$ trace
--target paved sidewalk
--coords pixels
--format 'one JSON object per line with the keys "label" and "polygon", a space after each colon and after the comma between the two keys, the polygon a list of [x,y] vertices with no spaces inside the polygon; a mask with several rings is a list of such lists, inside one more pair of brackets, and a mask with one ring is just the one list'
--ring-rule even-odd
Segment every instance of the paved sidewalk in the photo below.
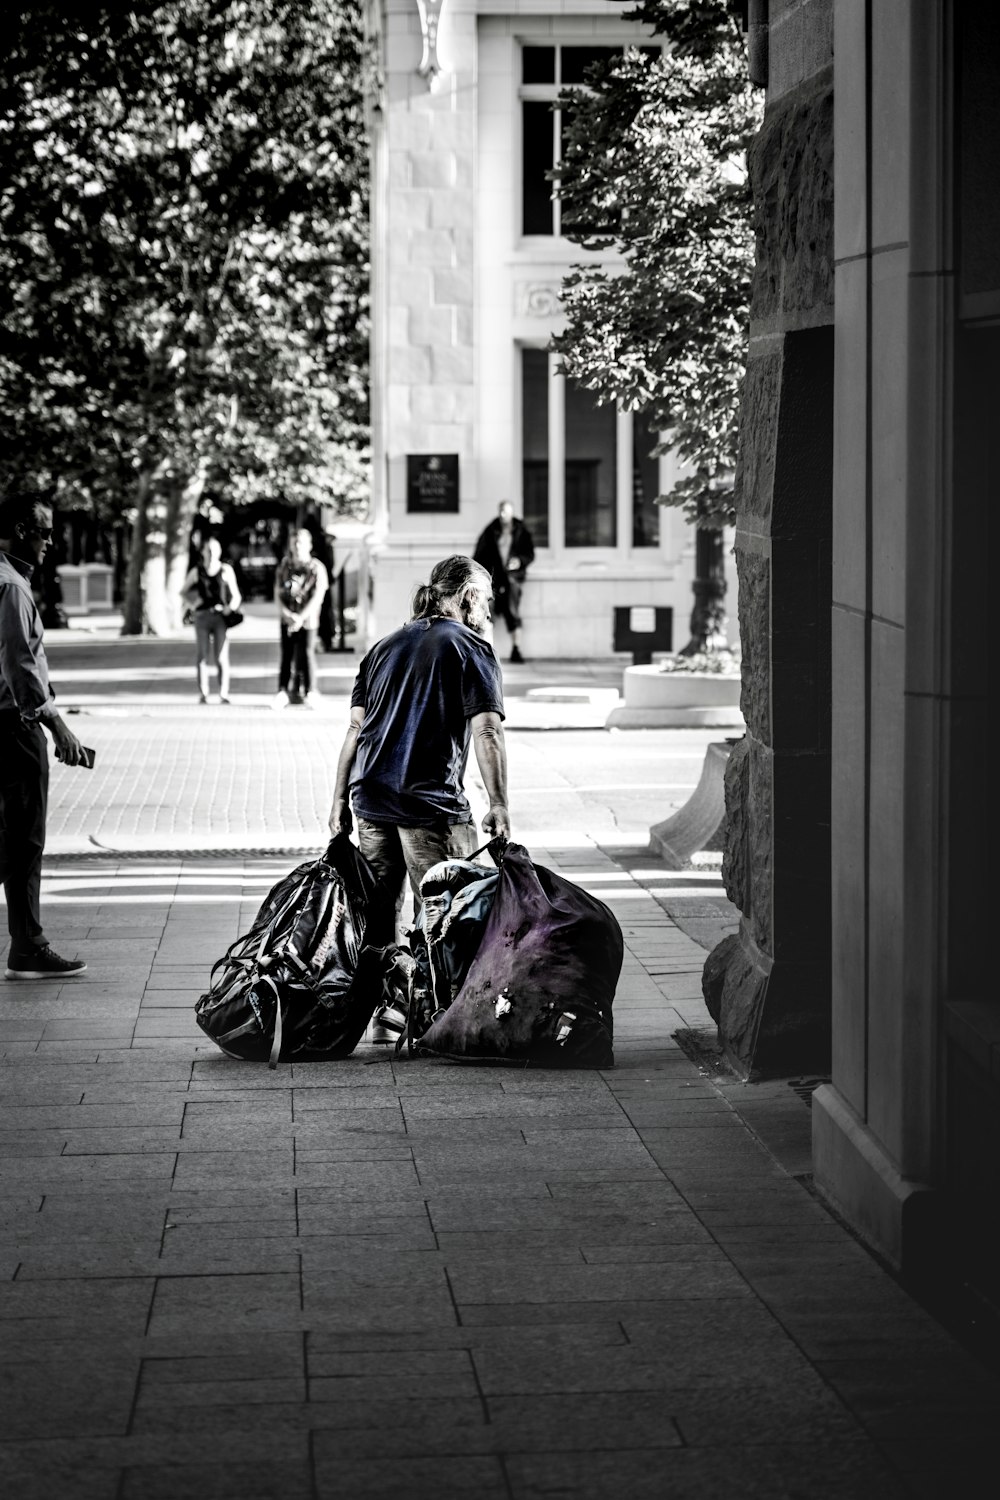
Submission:
{"label": "paved sidewalk", "polygon": [[61,985],[1,986],[3,1243],[0,1322],[5,1364],[0,1480],[9,1500],[333,1500],[418,1497],[668,1497],[851,1500],[965,1495],[994,1449],[998,1386],[830,1218],[793,1175],[807,1158],[808,1111],[790,1089],[769,1113],[785,1123],[779,1163],[740,1117],[740,1091],[712,1081],[679,1051],[672,1033],[705,1022],[698,981],[705,952],[663,917],[650,856],[614,859],[595,847],[531,851],[610,901],[626,932],[627,958],[616,1004],[616,1069],[603,1074],[505,1070],[390,1060],[368,1045],[345,1063],[283,1066],[275,1073],[224,1059],[198,1032],[190,1009],[211,962],[243,927],[286,862],[265,859],[49,864],[46,909],[61,948],[88,956],[89,974]]}
{"label": "paved sidewalk", "polygon": [[[105,623],[95,622],[91,628],[46,632],[46,648],[56,691],[64,704],[99,711],[113,705],[127,704],[133,713],[188,710],[203,721],[212,711],[198,706],[193,632],[189,629],[167,637],[123,637]],[[505,696],[514,716],[508,720],[530,728],[602,726],[621,693],[628,655],[610,655],[594,660],[548,660],[531,658],[517,667],[502,659]],[[278,683],[278,634],[272,608],[255,604],[245,623],[233,633],[230,644],[233,706],[245,710],[271,709]],[[326,700],[320,708],[340,713],[341,699],[348,699],[363,651],[352,636],[346,651],[316,652],[318,684]]]}

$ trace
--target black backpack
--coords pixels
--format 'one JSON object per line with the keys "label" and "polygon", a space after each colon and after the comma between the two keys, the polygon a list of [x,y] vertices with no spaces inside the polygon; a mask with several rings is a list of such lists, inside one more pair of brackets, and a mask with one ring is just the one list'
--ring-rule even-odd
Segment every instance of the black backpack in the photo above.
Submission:
{"label": "black backpack", "polygon": [[209,989],[195,1004],[197,1023],[225,1054],[248,1061],[267,1061],[273,1070],[280,1059],[317,1060],[349,1056],[360,1040],[380,998],[383,975],[382,951],[365,943],[385,937],[387,926],[386,896],[373,871],[344,833],[334,838],[321,859],[300,865],[271,889],[252,926],[213,967]]}

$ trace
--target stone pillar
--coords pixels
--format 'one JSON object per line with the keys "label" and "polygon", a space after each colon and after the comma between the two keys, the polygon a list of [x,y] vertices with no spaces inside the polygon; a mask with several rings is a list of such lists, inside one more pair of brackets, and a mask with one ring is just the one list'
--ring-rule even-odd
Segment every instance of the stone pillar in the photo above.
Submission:
{"label": "stone pillar", "polygon": [[[476,127],[476,18],[474,0],[377,0],[382,99],[372,187],[379,220],[373,239],[373,276],[380,292],[373,305],[374,349],[372,395],[374,442],[374,509],[379,536],[372,552],[372,605],[367,634],[374,639],[404,622],[411,592],[437,558],[471,544],[475,500],[473,297],[473,222]],[[458,454],[461,506],[458,515],[407,513],[407,454]]]}
{"label": "stone pillar", "polygon": [[1000,1011],[991,974],[992,746],[988,717],[992,639],[990,514],[995,510],[1000,457],[996,415],[1000,396],[1000,214],[995,186],[1000,139],[1000,17],[996,6],[893,5],[837,5],[836,203],[837,363],[834,517],[832,871],[834,932],[832,1081],[812,1097],[814,1184],[886,1260],[937,1289],[952,1275],[994,1297],[1000,1253]]}
{"label": "stone pillar", "polygon": [[752,292],[750,353],[741,418],[736,546],[743,663],[742,708],[748,732],[729,760],[726,776],[730,829],[723,871],[728,893],[742,911],[740,931],[712,952],[705,967],[704,989],[727,1055],[743,1078],[826,1069],[830,1043],[830,649],[833,367],[832,75],[828,5],[816,0],[812,6],[787,7],[790,26],[812,11],[809,46],[796,49],[794,70],[779,43],[783,7],[771,6],[770,87],[764,125],[750,153],[758,255]]}

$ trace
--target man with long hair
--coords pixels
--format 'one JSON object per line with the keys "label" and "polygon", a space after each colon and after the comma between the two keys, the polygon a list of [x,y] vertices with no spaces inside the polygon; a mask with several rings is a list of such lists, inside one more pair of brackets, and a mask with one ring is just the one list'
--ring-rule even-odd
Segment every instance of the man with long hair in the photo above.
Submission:
{"label": "man with long hair", "polygon": [[[421,878],[431,866],[445,859],[468,857],[475,849],[477,836],[463,782],[471,742],[490,804],[482,828],[492,836],[510,836],[503,723],[504,711],[500,668],[486,635],[492,591],[489,573],[466,556],[452,556],[438,563],[415,595],[411,621],[376,644],[360,664],[352,696],[351,720],[339,758],[330,826],[333,835],[352,829],[352,801],[360,848],[400,911],[407,875],[417,900]],[[375,1041],[395,1041],[376,1016]]]}

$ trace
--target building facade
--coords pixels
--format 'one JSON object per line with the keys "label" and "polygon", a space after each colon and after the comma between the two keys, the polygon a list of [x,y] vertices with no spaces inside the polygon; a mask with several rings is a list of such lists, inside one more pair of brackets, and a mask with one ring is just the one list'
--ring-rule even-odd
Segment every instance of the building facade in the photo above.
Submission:
{"label": "building facade", "polygon": [[[657,439],[638,416],[595,404],[592,395],[563,377],[547,347],[560,322],[560,284],[572,263],[614,257],[581,249],[563,238],[548,173],[558,161],[561,120],[553,106],[562,85],[582,82],[589,62],[628,45],[657,46],[646,29],[622,21],[617,6],[598,0],[369,0],[368,25],[379,71],[371,109],[373,168],[372,528],[368,544],[365,637],[372,641],[405,619],[410,593],[436,559],[453,551],[468,551],[507,498],[532,530],[537,555],[524,596],[525,650],[535,657],[593,657],[611,653],[614,608],[654,605],[673,609],[673,648],[685,645],[692,602],[694,534],[680,512],[654,503],[677,472],[671,456],[651,457]],[[732,639],[736,638],[735,570],[728,599]]]}

